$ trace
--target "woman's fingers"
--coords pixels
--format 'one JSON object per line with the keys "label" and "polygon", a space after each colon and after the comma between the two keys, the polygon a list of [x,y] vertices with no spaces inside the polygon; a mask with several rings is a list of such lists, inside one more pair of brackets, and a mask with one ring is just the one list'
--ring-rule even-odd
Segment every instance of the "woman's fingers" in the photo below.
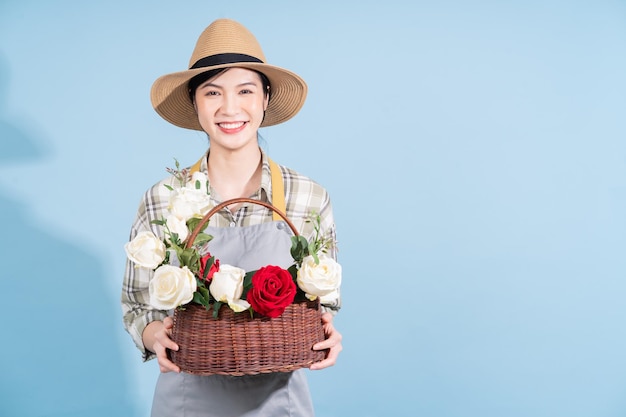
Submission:
{"label": "woman's fingers", "polygon": [[166,317],[163,321],[163,329],[155,334],[156,341],[154,347],[161,372],[180,372],[180,368],[169,359],[167,353],[167,349],[177,351],[179,348],[177,344],[171,339],[171,334],[173,326],[173,319],[170,317]]}
{"label": "woman's fingers", "polygon": [[342,335],[334,327],[332,322],[334,317],[329,313],[324,313],[322,316],[322,320],[324,331],[327,339],[312,346],[314,350],[323,350],[328,349],[328,351],[325,359],[310,366],[310,370],[317,370],[326,368],[332,366],[336,363],[338,356],[342,349]]}

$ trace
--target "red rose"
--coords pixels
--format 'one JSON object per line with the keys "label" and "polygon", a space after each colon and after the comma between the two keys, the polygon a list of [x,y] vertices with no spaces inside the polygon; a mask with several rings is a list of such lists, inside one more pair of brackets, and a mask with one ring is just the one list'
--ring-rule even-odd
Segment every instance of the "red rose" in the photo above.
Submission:
{"label": "red rose", "polygon": [[279,267],[270,265],[260,268],[253,276],[251,280],[252,286],[247,295],[246,299],[252,307],[254,311],[262,315],[274,318],[279,316],[283,313],[287,306],[293,302],[296,294],[297,288],[290,273],[286,270]]}
{"label": "red rose", "polygon": [[[210,253],[205,254],[200,260],[200,265],[198,274],[201,279],[205,279],[207,281],[211,281],[213,274],[219,270],[219,260],[214,258]],[[208,264],[208,270],[205,277],[205,272]]]}

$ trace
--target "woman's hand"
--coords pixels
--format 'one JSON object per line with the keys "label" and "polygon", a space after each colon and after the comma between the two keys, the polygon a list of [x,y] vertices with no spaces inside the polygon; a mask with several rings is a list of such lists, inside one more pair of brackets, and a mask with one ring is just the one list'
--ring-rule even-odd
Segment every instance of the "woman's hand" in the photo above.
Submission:
{"label": "woman's hand", "polygon": [[173,325],[173,320],[171,317],[167,317],[162,321],[155,321],[150,323],[144,330],[144,346],[156,354],[158,363],[160,368],[160,371],[164,373],[172,371],[173,372],[180,372],[180,368],[168,359],[167,349],[178,351],[178,346],[175,342],[171,340],[171,336]]}
{"label": "woman's hand", "polygon": [[317,370],[326,368],[332,366],[336,363],[337,358],[342,349],[341,340],[342,342],[342,335],[333,327],[333,316],[327,312],[322,315],[322,321],[326,340],[318,343],[313,346],[313,350],[320,350],[329,349],[325,359],[319,362],[314,363],[310,367],[311,370]]}

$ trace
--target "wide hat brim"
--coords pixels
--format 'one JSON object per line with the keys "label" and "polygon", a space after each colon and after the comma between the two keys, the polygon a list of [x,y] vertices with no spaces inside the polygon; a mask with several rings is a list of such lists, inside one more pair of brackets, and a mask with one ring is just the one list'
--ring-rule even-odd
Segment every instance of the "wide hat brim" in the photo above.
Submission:
{"label": "wide hat brim", "polygon": [[189,96],[188,84],[190,79],[197,75],[209,70],[233,67],[245,68],[261,72],[269,79],[271,87],[270,94],[270,99],[261,127],[272,126],[286,121],[296,115],[304,104],[307,93],[307,86],[303,79],[297,75],[285,69],[268,64],[260,63],[240,62],[193,69],[173,73],[162,76],[155,81],[151,89],[151,101],[154,108],[160,116],[169,122],[179,127],[196,130],[203,130],[198,120],[197,114]]}
{"label": "wide hat brim", "polygon": [[187,70],[164,75],[155,81],[151,89],[151,99],[153,107],[164,119],[177,126],[195,130],[203,130],[200,124],[190,96],[188,84],[191,78],[204,72],[217,69],[236,67],[259,71],[267,77],[270,83],[269,102],[261,127],[279,124],[293,117],[303,106],[307,92],[307,86],[303,79],[290,71],[267,63],[261,47],[254,35],[240,23],[230,19],[216,19],[201,34],[192,53]]}

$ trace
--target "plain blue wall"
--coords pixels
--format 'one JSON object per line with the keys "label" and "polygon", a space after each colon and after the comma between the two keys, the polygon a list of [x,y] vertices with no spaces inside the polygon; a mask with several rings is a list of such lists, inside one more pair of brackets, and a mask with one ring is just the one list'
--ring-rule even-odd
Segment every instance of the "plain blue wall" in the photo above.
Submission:
{"label": "plain blue wall", "polygon": [[626,3],[622,1],[371,1],[353,2],[320,1],[304,6],[293,2],[117,1],[108,2],[0,0],[0,152],[1,276],[5,324],[0,332],[0,415],[10,417],[147,416],[158,370],[155,362],[144,364],[122,327],[119,297],[125,257],[123,249],[142,192],[163,176],[175,158],[190,165],[205,151],[205,136],[169,126],[150,108],[149,87],[159,75],[184,69],[198,35],[216,17],[236,18],[256,33],[270,62],[291,69],[305,78],[311,90],[302,113],[286,124],[262,130],[264,147],[274,159],[314,178],[329,189],[335,206],[344,271],[344,308],[335,321],[345,336],[345,349],[335,368],[308,374],[319,416],[538,417],[609,417],[626,415],[626,220]]}

